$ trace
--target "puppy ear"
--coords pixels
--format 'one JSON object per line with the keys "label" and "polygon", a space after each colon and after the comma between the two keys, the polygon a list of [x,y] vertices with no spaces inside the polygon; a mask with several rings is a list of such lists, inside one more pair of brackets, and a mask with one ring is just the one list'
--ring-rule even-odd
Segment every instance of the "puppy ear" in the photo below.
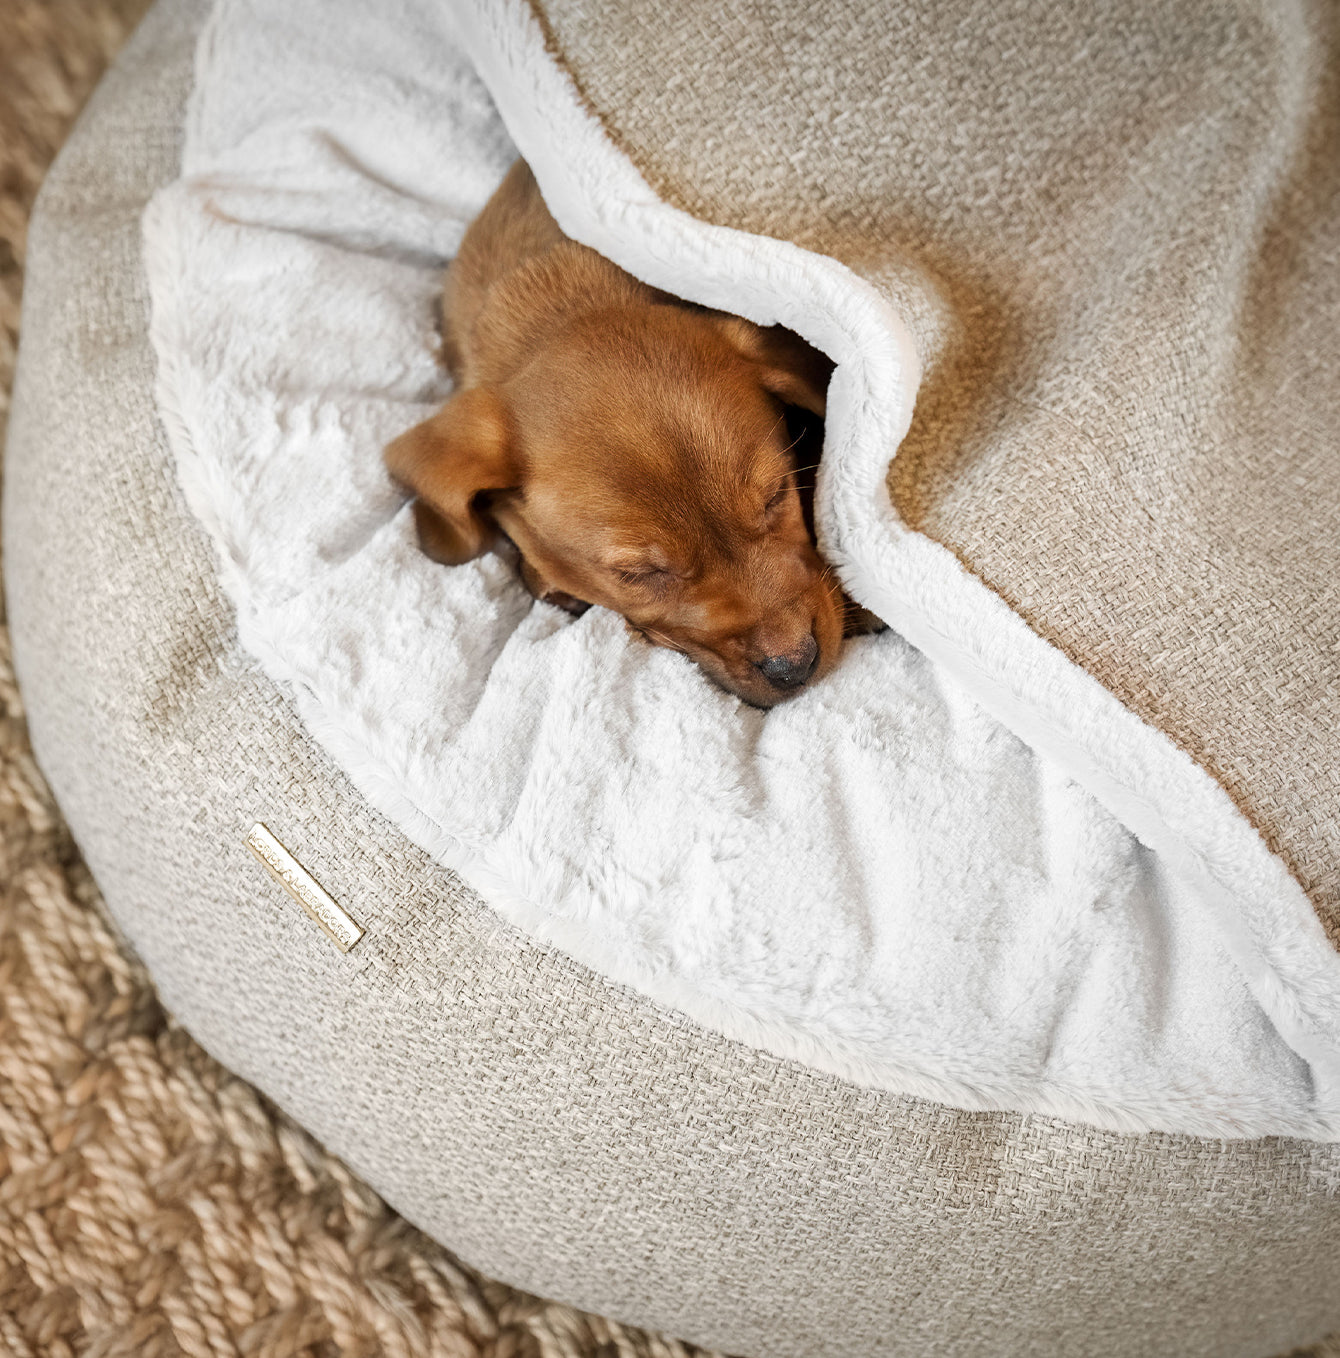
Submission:
{"label": "puppy ear", "polygon": [[480,386],[455,394],[436,415],[398,437],[385,449],[384,460],[392,479],[419,497],[414,510],[420,546],[427,555],[444,564],[457,565],[477,557],[491,545],[497,530],[479,501],[484,494],[518,487],[521,473],[512,446],[511,429],[506,407],[495,389]]}
{"label": "puppy ear", "polygon": [[825,414],[827,389],[834,365],[826,356],[781,325],[764,328],[738,317],[722,315],[716,321],[717,327],[741,355],[758,366],[762,385],[785,403],[798,406],[821,417]]}

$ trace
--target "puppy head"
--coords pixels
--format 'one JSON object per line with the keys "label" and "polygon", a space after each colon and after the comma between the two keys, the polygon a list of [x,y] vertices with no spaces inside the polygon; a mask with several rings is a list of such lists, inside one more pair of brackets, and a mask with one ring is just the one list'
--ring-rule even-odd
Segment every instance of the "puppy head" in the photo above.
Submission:
{"label": "puppy head", "polygon": [[487,550],[500,532],[516,545],[531,592],[576,611],[591,603],[613,609],[649,641],[685,653],[721,685],[756,706],[771,707],[832,668],[842,641],[843,608],[839,586],[816,552],[805,521],[785,413],[788,403],[822,416],[830,363],[786,331],[761,329],[737,318],[667,304],[586,312],[536,350],[525,367],[503,384],[463,390],[434,418],[398,439],[386,451],[391,474],[420,497],[415,509],[422,547],[433,558],[454,565]]}

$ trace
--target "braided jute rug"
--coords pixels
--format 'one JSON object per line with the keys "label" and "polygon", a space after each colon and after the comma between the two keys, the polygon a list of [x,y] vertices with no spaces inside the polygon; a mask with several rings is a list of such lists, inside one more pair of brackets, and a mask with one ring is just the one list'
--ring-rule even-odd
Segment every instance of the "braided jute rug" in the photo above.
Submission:
{"label": "braided jute rug", "polygon": [[[373,1358],[712,1358],[701,1351],[536,1299],[480,1277],[401,1220],[369,1189],[246,1085],[213,1062],[162,1010],[142,969],[120,949],[89,877],[32,759],[10,661],[7,634],[0,625],[0,1358],[170,1358],[222,1358]],[[0,443],[8,410],[27,217],[39,182],[88,92],[148,4],[146,0],[0,0]],[[1339,1341],[1293,1358],[1340,1358]]]}

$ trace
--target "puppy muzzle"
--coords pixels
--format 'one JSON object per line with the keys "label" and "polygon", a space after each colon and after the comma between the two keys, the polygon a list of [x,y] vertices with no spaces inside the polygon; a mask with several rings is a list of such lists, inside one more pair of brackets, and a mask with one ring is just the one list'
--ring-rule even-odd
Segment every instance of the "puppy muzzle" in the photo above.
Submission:
{"label": "puppy muzzle", "polygon": [[759,661],[754,662],[754,667],[772,687],[783,693],[789,693],[803,686],[814,672],[819,660],[819,646],[812,632],[797,648],[786,654],[770,655]]}

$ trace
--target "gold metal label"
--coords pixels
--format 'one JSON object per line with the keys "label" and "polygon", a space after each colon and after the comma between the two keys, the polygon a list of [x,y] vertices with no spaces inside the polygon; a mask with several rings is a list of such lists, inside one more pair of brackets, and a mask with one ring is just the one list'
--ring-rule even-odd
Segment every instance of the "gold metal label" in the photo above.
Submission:
{"label": "gold metal label", "polygon": [[264,825],[258,822],[249,831],[245,843],[271,875],[324,931],[343,953],[348,952],[363,935],[364,931],[315,880]]}

